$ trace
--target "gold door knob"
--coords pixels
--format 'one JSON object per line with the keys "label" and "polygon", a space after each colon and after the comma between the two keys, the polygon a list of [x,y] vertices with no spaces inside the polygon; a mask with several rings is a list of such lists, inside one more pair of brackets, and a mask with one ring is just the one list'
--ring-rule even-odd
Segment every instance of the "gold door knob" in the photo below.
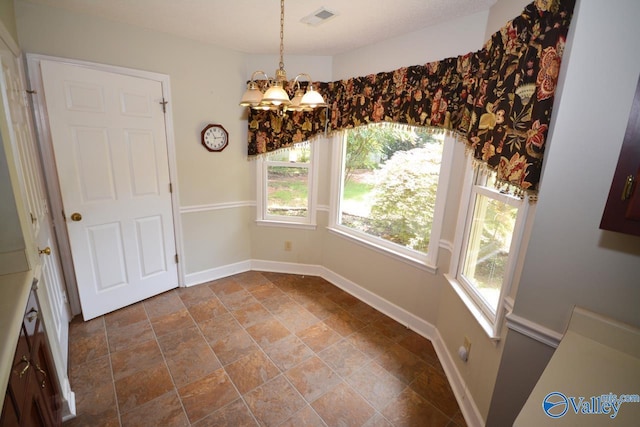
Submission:
{"label": "gold door knob", "polygon": [[71,215],[71,220],[74,221],[81,221],[82,219],[82,215],[79,213],[76,212]]}
{"label": "gold door knob", "polygon": [[38,249],[39,254],[51,255],[51,248],[49,247],[47,247],[43,249]]}

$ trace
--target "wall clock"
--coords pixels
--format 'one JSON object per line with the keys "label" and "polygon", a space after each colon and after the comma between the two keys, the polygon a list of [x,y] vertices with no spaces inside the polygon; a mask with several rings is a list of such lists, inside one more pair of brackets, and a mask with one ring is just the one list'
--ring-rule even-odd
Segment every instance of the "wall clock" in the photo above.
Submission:
{"label": "wall clock", "polygon": [[218,124],[209,124],[202,130],[201,135],[201,142],[206,149],[212,152],[219,152],[223,150],[228,144],[228,133],[222,125]]}

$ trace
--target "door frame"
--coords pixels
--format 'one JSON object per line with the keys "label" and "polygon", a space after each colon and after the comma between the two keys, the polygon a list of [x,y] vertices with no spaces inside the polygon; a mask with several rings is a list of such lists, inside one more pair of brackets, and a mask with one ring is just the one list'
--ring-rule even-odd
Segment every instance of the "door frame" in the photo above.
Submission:
{"label": "door frame", "polygon": [[[81,313],[81,308],[76,279],[71,253],[71,248],[68,236],[66,222],[62,216],[63,207],[61,191],[54,158],[49,122],[44,96],[44,90],[40,68],[40,61],[44,60],[57,62],[89,68],[95,70],[135,77],[156,81],[161,84],[166,108],[165,123],[169,176],[172,186],[171,196],[174,236],[177,255],[179,260],[184,259],[181,219],[179,207],[178,178],[176,157],[170,84],[170,79],[168,75],[146,71],[79,60],[36,54],[27,53],[26,58],[36,130],[41,153],[47,192],[49,197],[54,226],[54,235],[58,244],[63,273],[66,280],[72,315],[77,315]],[[178,261],[178,287],[185,287],[185,275],[183,263]]]}

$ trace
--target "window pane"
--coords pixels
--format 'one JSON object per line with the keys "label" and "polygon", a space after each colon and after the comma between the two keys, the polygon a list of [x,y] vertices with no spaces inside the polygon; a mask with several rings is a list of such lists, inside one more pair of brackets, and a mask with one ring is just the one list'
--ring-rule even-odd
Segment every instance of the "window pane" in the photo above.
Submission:
{"label": "window pane", "polygon": [[444,137],[405,127],[375,125],[352,130],[347,133],[345,162],[343,173],[343,191],[341,195],[340,225],[345,226],[426,254],[433,218],[436,193],[442,155]]}
{"label": "window pane", "polygon": [[296,217],[306,217],[308,209],[308,168],[304,167],[286,166],[268,166],[267,193],[267,215],[274,215]]}
{"label": "window pane", "polygon": [[474,287],[479,294],[487,303],[494,313],[497,308],[500,292],[502,286],[518,209],[510,205],[483,195],[476,194],[474,210],[469,239],[465,255],[465,260],[463,268],[463,274]]}

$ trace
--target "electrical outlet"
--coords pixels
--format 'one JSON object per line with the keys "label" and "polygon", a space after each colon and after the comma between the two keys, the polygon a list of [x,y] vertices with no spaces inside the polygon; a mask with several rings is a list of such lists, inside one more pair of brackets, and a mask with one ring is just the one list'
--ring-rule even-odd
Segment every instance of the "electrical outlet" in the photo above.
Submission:
{"label": "electrical outlet", "polygon": [[284,244],[284,250],[287,251],[291,251],[292,249],[292,242],[290,241],[285,241]]}
{"label": "electrical outlet", "polygon": [[471,343],[470,339],[469,338],[465,336],[464,339],[464,345],[463,345],[466,350],[467,354],[468,355],[470,351]]}

